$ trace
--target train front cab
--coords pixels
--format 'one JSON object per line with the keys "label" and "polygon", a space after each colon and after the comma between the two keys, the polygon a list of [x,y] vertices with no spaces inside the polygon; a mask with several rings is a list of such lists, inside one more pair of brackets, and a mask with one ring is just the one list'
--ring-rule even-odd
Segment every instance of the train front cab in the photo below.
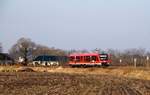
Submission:
{"label": "train front cab", "polygon": [[99,54],[100,62],[102,66],[109,66],[111,62],[110,57],[110,55],[108,54]]}

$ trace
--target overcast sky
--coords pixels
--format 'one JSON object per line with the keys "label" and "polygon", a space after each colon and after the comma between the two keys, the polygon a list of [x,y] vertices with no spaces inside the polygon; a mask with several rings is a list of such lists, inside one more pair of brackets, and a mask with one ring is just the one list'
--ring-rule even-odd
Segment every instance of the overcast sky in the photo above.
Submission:
{"label": "overcast sky", "polygon": [[7,52],[13,44],[15,44],[18,39],[22,37],[26,37],[37,43],[45,45],[50,47],[54,47],[62,49],[91,49],[100,48],[105,49],[110,48],[117,49],[121,50],[129,48],[145,48],[150,50],[150,0],[0,0],[0,41],[2,44],[5,52]]}

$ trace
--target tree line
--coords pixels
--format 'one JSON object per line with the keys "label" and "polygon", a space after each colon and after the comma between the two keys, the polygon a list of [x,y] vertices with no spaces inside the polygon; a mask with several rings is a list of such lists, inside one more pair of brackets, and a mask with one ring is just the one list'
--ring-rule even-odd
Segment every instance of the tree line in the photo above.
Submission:
{"label": "tree line", "polygon": [[[96,50],[94,49],[90,51],[88,50],[74,50],[76,49],[70,50],[66,50],[58,49],[54,47],[49,47],[42,45],[36,43],[31,40],[32,39],[26,38],[20,38],[9,50],[9,54],[16,62],[20,56],[21,57],[25,59],[25,62],[26,64],[31,61],[37,56],[42,55],[50,55],[63,56],[67,56],[69,54],[76,52],[85,53],[89,52],[93,52]],[[137,64],[139,66],[145,66],[147,62],[147,60],[146,58],[150,56],[150,52],[145,49],[141,48],[134,48],[132,49],[127,49],[122,51],[113,49],[109,49],[105,51],[107,53],[111,55],[112,65],[123,65],[127,66],[129,65],[133,65],[136,58]],[[0,52],[2,52],[2,45],[0,42]],[[99,49],[97,49],[101,52],[105,50]]]}

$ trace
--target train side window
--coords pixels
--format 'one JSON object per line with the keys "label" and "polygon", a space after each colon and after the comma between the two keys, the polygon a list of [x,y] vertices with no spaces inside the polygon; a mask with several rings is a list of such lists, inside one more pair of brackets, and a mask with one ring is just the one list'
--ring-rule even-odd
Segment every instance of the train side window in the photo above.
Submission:
{"label": "train side window", "polygon": [[84,59],[85,62],[90,62],[90,56],[85,56]]}
{"label": "train side window", "polygon": [[81,55],[80,60],[82,63],[84,59],[83,60],[83,56],[82,57]]}
{"label": "train side window", "polygon": [[68,59],[73,62],[75,59],[75,58],[76,57],[72,56]]}
{"label": "train side window", "polygon": [[81,60],[80,56],[76,56],[76,62],[80,62]]}

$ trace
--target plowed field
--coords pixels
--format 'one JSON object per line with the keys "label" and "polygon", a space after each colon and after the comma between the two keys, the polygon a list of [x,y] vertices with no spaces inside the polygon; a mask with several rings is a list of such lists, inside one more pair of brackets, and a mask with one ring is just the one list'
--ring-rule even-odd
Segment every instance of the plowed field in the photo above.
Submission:
{"label": "plowed field", "polygon": [[[58,68],[56,73],[54,69],[54,71],[52,72],[1,72],[0,75],[0,95],[150,95],[150,80],[138,79],[138,78],[118,76],[110,74],[105,74],[99,73],[101,74],[96,74],[85,72],[81,73],[72,73],[58,72],[59,70]],[[89,69],[92,71],[90,72],[95,72],[98,70],[94,71],[93,69]],[[74,69],[71,71],[73,72],[73,70],[78,71],[78,69]]]}

